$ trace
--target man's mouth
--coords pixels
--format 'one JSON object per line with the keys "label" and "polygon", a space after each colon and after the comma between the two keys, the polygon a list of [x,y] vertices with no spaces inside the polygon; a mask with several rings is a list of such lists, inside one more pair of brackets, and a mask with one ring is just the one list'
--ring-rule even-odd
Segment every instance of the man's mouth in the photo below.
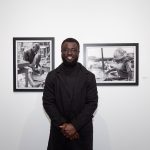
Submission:
{"label": "man's mouth", "polygon": [[72,60],[74,58],[72,56],[68,56],[67,58],[68,60]]}

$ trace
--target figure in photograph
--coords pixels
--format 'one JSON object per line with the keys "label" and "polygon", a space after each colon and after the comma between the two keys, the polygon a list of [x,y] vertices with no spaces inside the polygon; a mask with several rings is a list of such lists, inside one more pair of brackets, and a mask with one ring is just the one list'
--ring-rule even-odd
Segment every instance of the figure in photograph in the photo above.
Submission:
{"label": "figure in photograph", "polygon": [[40,64],[41,58],[40,51],[40,47],[39,43],[34,43],[32,47],[32,48],[29,49],[25,51],[24,52],[23,58],[24,60],[29,62],[28,71],[28,76],[29,84],[33,87],[38,87],[42,85],[42,83],[40,82],[35,82],[33,76],[33,74],[37,74],[41,75],[42,71],[42,68]]}
{"label": "figure in photograph", "polygon": [[67,38],[62,42],[61,49],[61,54],[63,62],[55,69],[53,71],[49,72],[46,78],[44,90],[43,95],[43,106],[51,121],[50,133],[48,146],[47,150],[93,150],[93,125],[92,121],[93,115],[97,106],[98,99],[96,82],[94,74],[89,71],[83,66],[78,61],[80,47],[79,43],[76,39],[72,38]]}
{"label": "figure in photograph", "polygon": [[28,65],[35,71],[38,71],[38,67],[42,67],[40,65],[41,56],[39,51],[40,49],[40,45],[38,43],[34,43],[32,48],[28,50],[27,49],[24,53],[24,57],[23,55],[25,61],[27,61],[31,64]]}
{"label": "figure in photograph", "polygon": [[[106,75],[111,74],[111,78],[107,78],[104,80],[118,80],[133,81],[134,77],[134,70],[133,72],[134,64],[134,57],[128,54],[127,53],[126,51],[121,48],[119,48],[115,50],[113,60],[115,61],[109,65],[109,69],[106,73]],[[108,67],[108,64],[107,65]]]}

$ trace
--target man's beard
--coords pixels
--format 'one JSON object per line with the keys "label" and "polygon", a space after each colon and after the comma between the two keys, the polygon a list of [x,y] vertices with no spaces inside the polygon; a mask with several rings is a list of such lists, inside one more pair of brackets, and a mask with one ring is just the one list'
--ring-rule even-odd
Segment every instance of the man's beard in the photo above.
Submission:
{"label": "man's beard", "polygon": [[69,67],[72,67],[76,65],[78,60],[78,57],[76,57],[72,62],[68,62],[62,55],[63,64]]}

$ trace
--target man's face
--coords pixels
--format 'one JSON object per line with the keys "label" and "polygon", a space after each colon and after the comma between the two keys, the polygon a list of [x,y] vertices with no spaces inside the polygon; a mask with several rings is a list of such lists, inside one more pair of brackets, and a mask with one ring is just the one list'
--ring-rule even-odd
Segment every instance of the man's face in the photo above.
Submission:
{"label": "man's face", "polygon": [[39,48],[40,47],[34,46],[33,47],[33,52],[36,53],[38,52]]}
{"label": "man's face", "polygon": [[119,70],[122,68],[123,64],[123,59],[118,59],[120,60],[115,60],[113,64],[114,65],[110,65],[113,67]]}
{"label": "man's face", "polygon": [[65,42],[62,46],[62,51],[61,49],[63,62],[66,62],[68,64],[73,64],[77,62],[79,54],[79,50],[78,45],[74,42]]}

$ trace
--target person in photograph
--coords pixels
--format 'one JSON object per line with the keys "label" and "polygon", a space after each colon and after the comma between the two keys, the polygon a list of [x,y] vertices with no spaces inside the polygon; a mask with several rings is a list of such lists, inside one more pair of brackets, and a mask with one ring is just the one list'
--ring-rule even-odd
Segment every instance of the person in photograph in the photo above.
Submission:
{"label": "person in photograph", "polygon": [[[127,54],[127,52],[121,48],[119,48],[115,50],[113,59],[114,61],[115,62],[111,64],[111,69],[109,71],[108,70],[106,74],[110,73],[113,74],[114,74],[114,78],[111,79],[123,80],[128,81],[132,81],[134,78],[133,72],[134,64],[134,58]],[[118,72],[115,72],[116,71]]]}
{"label": "person in photograph", "polygon": [[40,49],[40,45],[38,43],[34,43],[32,48],[25,51],[24,52],[23,58],[24,60],[29,62],[29,66],[34,70],[32,71],[37,71],[39,66],[40,68],[41,66],[40,67],[41,56],[39,51]]}
{"label": "person in photograph", "polygon": [[72,38],[67,38],[62,42],[61,49],[61,54],[63,62],[55,69],[53,71],[49,72],[46,78],[44,90],[43,95],[43,106],[46,112],[51,120],[51,125],[48,146],[47,150],[93,150],[93,125],[92,120],[94,111],[97,107],[98,99],[96,82],[94,74],[90,72],[78,62],[79,52],[80,47],[79,43],[76,39]]}
{"label": "person in photograph", "polygon": [[40,74],[41,72],[41,67],[40,63],[41,57],[39,50],[40,50],[40,45],[38,43],[34,43],[31,49],[29,49],[25,51],[24,50],[23,57],[24,60],[29,62],[28,71],[28,80],[31,87],[38,87],[42,85],[44,83],[39,82],[35,82],[34,79],[33,74]]}

